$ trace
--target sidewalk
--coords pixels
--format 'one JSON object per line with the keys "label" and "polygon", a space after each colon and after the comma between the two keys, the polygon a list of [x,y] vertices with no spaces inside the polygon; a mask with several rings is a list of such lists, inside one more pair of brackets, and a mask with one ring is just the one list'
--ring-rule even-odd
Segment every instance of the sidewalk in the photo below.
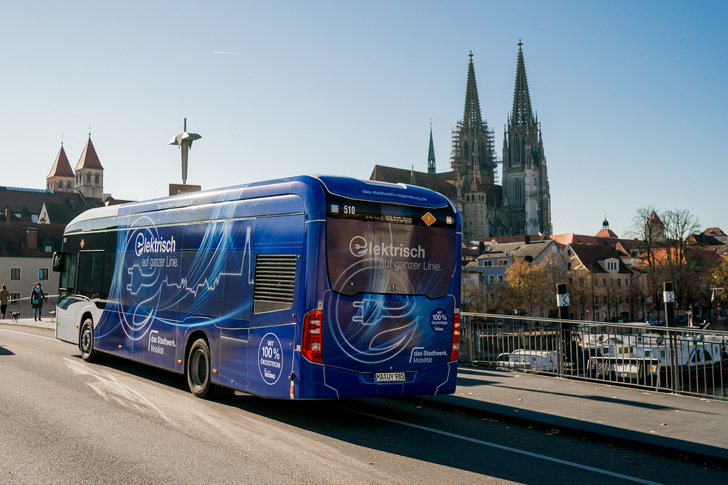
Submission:
{"label": "sidewalk", "polygon": [[41,327],[42,328],[55,329],[55,320],[48,316],[44,317],[42,320],[38,321],[33,320],[33,318],[21,318],[17,321],[12,320],[9,311],[5,319],[0,319],[0,324],[23,326]]}
{"label": "sidewalk", "polygon": [[458,386],[454,395],[437,396],[432,399],[449,405],[480,411],[498,418],[536,424],[551,429],[605,437],[613,440],[670,453],[674,456],[681,455],[728,464],[728,402],[703,399],[577,380],[460,366],[458,373]]}
{"label": "sidewalk", "polygon": [[[517,372],[505,372],[472,367],[460,367],[458,371],[458,386],[454,395],[436,396],[431,399],[453,407],[482,412],[495,418],[533,424],[562,432],[570,431],[585,435],[597,436],[642,447],[655,449],[676,456],[689,456],[728,465],[728,401],[717,401],[570,379],[535,375]],[[40,327],[54,329],[56,324],[49,318],[41,321],[25,318],[15,322],[6,317],[0,324]]]}

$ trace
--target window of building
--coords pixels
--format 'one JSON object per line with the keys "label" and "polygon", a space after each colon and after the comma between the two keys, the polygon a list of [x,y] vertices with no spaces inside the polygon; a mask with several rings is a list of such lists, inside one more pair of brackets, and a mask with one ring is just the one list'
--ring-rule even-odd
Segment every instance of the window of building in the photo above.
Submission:
{"label": "window of building", "polygon": [[99,174],[96,174],[95,177],[95,184],[97,184],[98,186],[99,182]]}
{"label": "window of building", "polygon": [[606,264],[607,270],[610,271],[617,271],[618,269],[618,263],[615,261],[607,261]]}
{"label": "window of building", "polygon": [[617,283],[618,287],[621,287],[622,285],[622,280],[621,278],[617,278]]}
{"label": "window of building", "polygon": [[44,248],[44,252],[49,253],[53,252],[53,246],[51,245],[45,245]]}
{"label": "window of building", "polygon": [[10,271],[10,280],[20,280],[21,278],[21,268],[17,267],[13,268],[11,266]]}
{"label": "window of building", "polygon": [[504,276],[502,275],[498,275],[498,282],[503,282],[504,278]]}
{"label": "window of building", "polygon": [[12,301],[19,300],[21,297],[20,293],[15,293],[11,292],[10,295],[10,300]]}
{"label": "window of building", "polygon": [[573,250],[569,249],[567,251],[567,256],[572,256],[572,251]]}
{"label": "window of building", "polygon": [[39,218],[39,215],[37,214],[31,214],[31,222],[33,223],[37,223]]}
{"label": "window of building", "polygon": [[607,285],[607,280],[608,279],[604,278],[602,280],[602,284],[605,288]]}
{"label": "window of building", "polygon": [[41,280],[48,280],[48,275],[49,269],[47,268],[39,268],[39,274],[38,279]]}
{"label": "window of building", "polygon": [[627,278],[625,278],[625,286],[629,287],[630,280]]}
{"label": "window of building", "polygon": [[495,281],[495,276],[493,275],[489,275],[489,280],[488,280],[490,284],[493,284]]}
{"label": "window of building", "polygon": [[567,269],[570,270],[572,269],[572,265],[569,261],[569,263],[567,263]]}

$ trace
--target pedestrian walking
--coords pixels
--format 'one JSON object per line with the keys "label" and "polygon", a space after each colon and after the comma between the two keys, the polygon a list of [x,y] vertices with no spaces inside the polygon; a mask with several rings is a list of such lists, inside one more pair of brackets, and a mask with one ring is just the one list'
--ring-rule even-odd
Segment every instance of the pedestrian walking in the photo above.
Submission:
{"label": "pedestrian walking", "polygon": [[45,296],[43,292],[41,284],[38,282],[36,282],[32,290],[31,295],[31,303],[33,310],[34,320],[37,321],[41,320],[41,315],[43,303]]}
{"label": "pedestrian walking", "polygon": [[8,302],[10,298],[10,295],[7,289],[5,283],[0,290],[0,312],[2,315],[2,319],[5,319]]}

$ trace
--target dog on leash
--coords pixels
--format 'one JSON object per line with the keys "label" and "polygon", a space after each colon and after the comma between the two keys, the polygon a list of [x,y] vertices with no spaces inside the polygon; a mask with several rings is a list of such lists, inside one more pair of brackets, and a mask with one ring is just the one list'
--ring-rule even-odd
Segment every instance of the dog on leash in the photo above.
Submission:
{"label": "dog on leash", "polygon": [[20,313],[18,312],[10,312],[11,314],[11,321],[13,321],[17,322],[19,318]]}

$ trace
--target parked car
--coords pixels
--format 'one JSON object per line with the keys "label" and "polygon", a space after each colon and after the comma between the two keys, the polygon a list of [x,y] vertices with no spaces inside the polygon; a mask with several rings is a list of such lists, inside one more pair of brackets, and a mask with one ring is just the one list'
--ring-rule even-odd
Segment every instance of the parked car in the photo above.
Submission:
{"label": "parked car", "polygon": [[549,372],[556,372],[558,367],[557,352],[553,351],[517,349],[512,352],[499,354],[496,358],[496,368],[508,370],[518,369]]}

